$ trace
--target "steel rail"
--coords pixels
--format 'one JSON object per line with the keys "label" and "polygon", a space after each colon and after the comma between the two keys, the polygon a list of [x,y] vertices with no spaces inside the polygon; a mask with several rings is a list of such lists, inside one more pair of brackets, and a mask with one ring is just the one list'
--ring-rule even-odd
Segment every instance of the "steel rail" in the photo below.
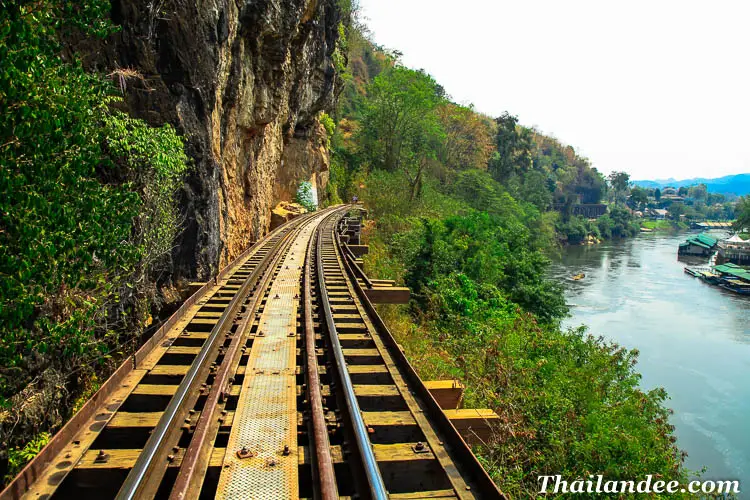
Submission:
{"label": "steel rail", "polygon": [[[365,290],[357,280],[355,270],[358,266],[347,258],[346,254],[342,252],[344,256],[343,262],[345,272],[352,281],[355,292],[368,315],[373,325],[380,335],[397,364],[403,369],[407,379],[413,388],[415,394],[419,396],[425,404],[424,410],[429,419],[439,426],[446,442],[449,446],[452,453],[458,460],[453,460],[463,473],[467,474],[472,479],[473,491],[479,494],[480,498],[503,500],[508,499],[490,477],[469,446],[456,429],[422,381],[414,368],[367,296]],[[339,251],[347,245],[341,241],[338,232],[334,236],[334,245]]]}
{"label": "steel rail", "polygon": [[[291,226],[287,235],[280,237],[263,260],[254,270],[235,295],[211,331],[207,340],[180,384],[151,435],[121,487],[116,498],[120,500],[132,500],[137,498],[158,454],[163,451],[164,442],[170,431],[174,429],[178,413],[184,412],[183,403],[197,381],[199,372],[203,369],[210,354],[216,350],[218,341],[225,329],[229,328],[232,319],[237,313],[252,285],[258,281],[258,277],[264,272],[282,244],[294,230]],[[298,222],[295,227],[304,220],[310,217],[306,217]]]}
{"label": "steel rail", "polygon": [[230,374],[234,372],[239,361],[240,347],[253,320],[264,291],[268,286],[273,276],[273,272],[281,260],[286,250],[290,247],[293,240],[311,219],[310,218],[289,231],[282,244],[275,253],[272,261],[266,268],[256,287],[251,303],[247,305],[246,314],[234,335],[224,355],[224,359],[218,369],[189,445],[182,459],[178,474],[169,497],[170,500],[184,500],[190,492],[199,488],[208,467],[208,448],[209,440],[218,427],[219,423],[215,418],[216,409],[230,391],[226,384],[231,384]]}
{"label": "steel rail", "polygon": [[[178,322],[185,317],[189,309],[208,293],[211,287],[229,274],[233,268],[259,250],[263,246],[263,241],[256,241],[234,260],[221,269],[182,304],[138,349],[136,353],[124,359],[117,369],[109,376],[100,388],[68,422],[54,435],[50,441],[22,470],[4,490],[0,491],[0,500],[14,500],[28,493],[38,479],[46,474],[54,459],[58,457],[63,449],[84,427],[88,420],[100,411],[102,406],[127,377],[152,351]],[[56,480],[61,483],[71,469],[58,469],[55,473]],[[281,226],[268,234],[266,238],[272,237],[285,228]]]}
{"label": "steel rail", "polygon": [[[363,461],[364,469],[371,495],[374,500],[387,500],[388,494],[374,454],[366,427],[357,401],[352,382],[347,369],[342,348],[335,325],[326,287],[322,255],[323,247],[323,234],[326,229],[325,224],[318,234],[317,241],[318,246],[317,263],[319,296],[324,310],[331,346],[342,384],[343,392],[357,445]],[[336,234],[336,225],[335,223],[327,229]]]}
{"label": "steel rail", "polygon": [[[314,462],[316,466],[320,492],[321,500],[335,500],[339,497],[325,418],[316,351],[312,304],[312,270],[315,248],[320,252],[316,238],[311,237],[308,245],[303,284],[306,356],[307,360],[307,375],[308,397],[311,408],[313,439],[315,444],[314,451]],[[316,234],[322,230],[323,222],[317,227]],[[324,278],[319,275],[319,281]]]}

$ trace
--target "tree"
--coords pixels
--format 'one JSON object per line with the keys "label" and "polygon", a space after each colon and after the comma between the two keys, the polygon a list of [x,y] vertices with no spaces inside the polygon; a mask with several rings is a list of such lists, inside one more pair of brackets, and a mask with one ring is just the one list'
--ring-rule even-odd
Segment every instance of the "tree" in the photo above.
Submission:
{"label": "tree", "polygon": [[519,126],[517,117],[506,112],[496,119],[497,129],[496,141],[497,151],[490,162],[490,172],[497,181],[503,183],[508,181],[513,175],[521,175],[530,169],[532,164],[532,138],[529,129]]}
{"label": "tree", "polygon": [[409,182],[412,201],[417,195],[421,185],[424,169],[435,157],[445,135],[436,113],[436,108],[442,102],[441,91],[434,79],[422,71],[415,71],[398,65],[388,69],[376,77],[368,89],[368,99],[365,105],[362,133],[363,150],[369,155],[373,166],[379,166],[389,171],[402,171]]}
{"label": "tree", "polygon": [[596,168],[592,168],[587,165],[580,165],[577,169],[577,175],[575,180],[571,186],[574,192],[580,195],[582,203],[599,203],[606,193],[606,181],[603,176]]}
{"label": "tree", "polygon": [[684,197],[688,195],[688,188],[684,186],[682,187],[680,187],[677,192],[678,195]]}
{"label": "tree", "polygon": [[620,201],[624,200],[628,189],[630,175],[625,172],[615,172],[617,171],[611,173],[608,177],[609,183],[614,193],[616,205]]}
{"label": "tree", "polygon": [[658,188],[656,188],[654,192],[654,196],[657,203],[660,202],[661,198],[661,190]]}
{"label": "tree", "polygon": [[726,196],[722,194],[718,193],[709,193],[707,196],[706,205],[711,206],[717,204],[722,204],[726,201]]}
{"label": "tree", "polygon": [[693,186],[688,189],[688,196],[697,200],[703,200],[707,198],[707,188],[706,184],[698,184],[700,185]]}
{"label": "tree", "polygon": [[636,186],[631,189],[630,197],[629,199],[631,208],[636,209],[642,209],[648,202],[648,195],[646,190],[640,187]]}
{"label": "tree", "polygon": [[525,175],[523,182],[520,188],[520,194],[522,199],[533,204],[542,211],[546,211],[549,207],[552,201],[552,192],[549,188],[548,178],[541,171],[532,170]]}
{"label": "tree", "polygon": [[680,202],[677,202],[670,205],[669,211],[670,217],[674,220],[679,222],[680,218],[685,212],[685,208],[684,204]]}
{"label": "tree", "polygon": [[492,124],[490,119],[479,114],[471,107],[460,106],[449,102],[445,102],[437,108],[437,115],[446,134],[445,141],[441,150],[440,158],[445,167],[454,171],[471,168],[486,170],[494,148],[494,143],[492,133]]}
{"label": "tree", "polygon": [[750,228],[750,195],[740,198],[735,207],[736,220],[734,224],[734,229],[737,231],[741,231]]}

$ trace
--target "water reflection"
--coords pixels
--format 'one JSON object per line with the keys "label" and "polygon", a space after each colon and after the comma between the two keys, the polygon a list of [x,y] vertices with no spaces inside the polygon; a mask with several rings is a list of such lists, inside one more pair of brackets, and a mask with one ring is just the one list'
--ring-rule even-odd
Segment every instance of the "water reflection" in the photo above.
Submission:
{"label": "water reflection", "polygon": [[[567,326],[589,325],[591,334],[600,335],[640,351],[639,369],[643,375],[642,384],[645,389],[664,386],[671,396],[670,405],[675,411],[673,418],[679,445],[689,453],[687,464],[691,469],[710,468],[705,477],[741,479],[745,489],[750,489],[750,299],[708,285],[683,273],[685,264],[677,260],[677,247],[685,235],[667,236],[650,234],[631,240],[612,242],[590,247],[573,247],[566,249],[553,265],[552,274],[566,283],[567,302],[572,306],[572,317],[565,322]],[[570,277],[579,273],[587,275],[581,281],[573,281]]]}

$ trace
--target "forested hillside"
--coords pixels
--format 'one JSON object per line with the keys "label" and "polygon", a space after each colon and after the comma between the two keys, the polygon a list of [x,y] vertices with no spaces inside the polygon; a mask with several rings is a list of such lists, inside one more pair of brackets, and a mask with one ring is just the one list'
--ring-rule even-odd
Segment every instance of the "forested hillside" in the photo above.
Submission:
{"label": "forested hillside", "polygon": [[[560,285],[546,279],[547,255],[557,244],[560,230],[571,224],[584,223],[565,211],[574,202],[598,204],[607,192],[606,180],[569,146],[519,124],[517,118],[507,113],[494,119],[453,101],[429,74],[402,66],[397,53],[386,50],[369,41],[364,28],[356,25],[347,33],[349,54],[347,82],[335,119],[329,202],[358,197],[365,203],[374,222],[367,232],[371,252],[366,258],[367,272],[376,277],[394,279],[409,286],[413,292],[410,306],[382,306],[381,311],[423,378],[454,377],[465,382],[467,407],[492,407],[504,423],[499,435],[476,450],[500,487],[515,497],[534,497],[540,473],[577,477],[600,473],[611,478],[626,479],[655,473],[668,478],[684,477],[681,454],[674,444],[664,390],[640,391],[636,366],[637,355],[580,329],[566,332],[559,325],[567,310]],[[633,229],[628,211],[619,208],[604,218],[603,227],[626,233]]]}

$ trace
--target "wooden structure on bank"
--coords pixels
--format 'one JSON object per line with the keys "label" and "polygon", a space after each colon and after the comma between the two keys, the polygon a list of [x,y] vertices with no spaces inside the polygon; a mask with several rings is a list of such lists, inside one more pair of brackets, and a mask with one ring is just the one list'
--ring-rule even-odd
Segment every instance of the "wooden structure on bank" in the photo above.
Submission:
{"label": "wooden structure on bank", "polygon": [[739,265],[750,265],[750,240],[744,240],[737,235],[735,235],[728,239],[718,243],[717,263],[727,263],[727,262]]}

